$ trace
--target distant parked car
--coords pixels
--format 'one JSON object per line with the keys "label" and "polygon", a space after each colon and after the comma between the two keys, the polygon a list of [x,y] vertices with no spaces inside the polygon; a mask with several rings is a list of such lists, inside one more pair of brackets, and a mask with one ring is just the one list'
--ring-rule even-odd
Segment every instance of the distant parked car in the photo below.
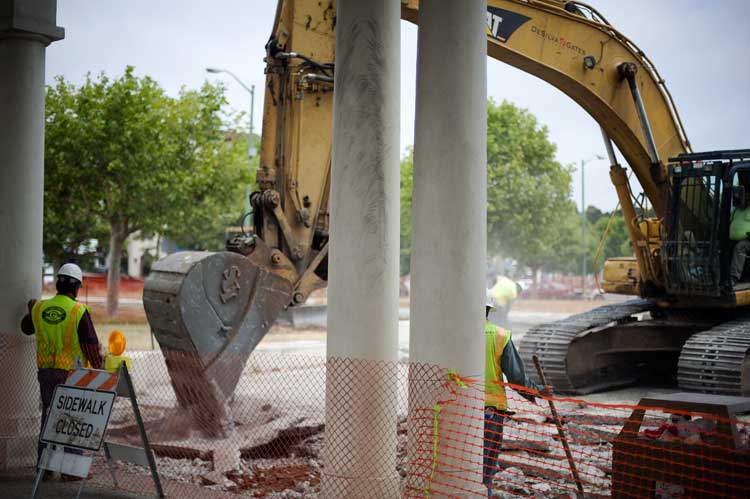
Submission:
{"label": "distant parked car", "polygon": [[546,281],[538,284],[537,289],[528,288],[530,289],[524,289],[521,294],[522,297],[533,297],[541,299],[571,299],[575,298],[575,293],[572,287],[560,282],[552,281]]}
{"label": "distant parked car", "polygon": [[520,284],[522,291],[522,292],[528,290],[532,287],[533,281],[531,278],[524,278],[516,281],[519,286]]}

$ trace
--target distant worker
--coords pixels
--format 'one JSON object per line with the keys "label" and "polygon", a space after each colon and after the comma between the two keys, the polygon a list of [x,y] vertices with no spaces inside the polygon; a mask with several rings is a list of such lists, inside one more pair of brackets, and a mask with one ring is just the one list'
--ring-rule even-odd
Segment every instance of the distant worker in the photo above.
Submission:
{"label": "distant worker", "polygon": [[[82,364],[90,363],[91,367],[98,369],[102,367],[99,341],[89,312],[86,306],[76,301],[83,277],[81,269],[76,264],[66,263],[58,270],[56,285],[57,294],[52,298],[40,301],[32,300],[28,302],[29,313],[22,319],[21,328],[26,335],[35,335],[37,356],[38,378],[43,406],[40,432],[43,430],[55,388],[59,384],[64,383],[77,358],[80,358]],[[45,445],[38,443],[38,461]],[[77,478],[63,474],[63,480],[73,480]],[[45,472],[45,479],[52,475]]]}
{"label": "distant worker", "polygon": [[[492,482],[495,474],[498,470],[497,462],[502,444],[502,439],[504,416],[509,415],[506,391],[503,382],[503,376],[512,384],[526,387],[543,393],[541,387],[527,377],[522,359],[511,339],[511,331],[503,329],[489,321],[489,314],[495,307],[490,290],[487,290],[486,305],[485,346],[485,410],[483,472],[483,481],[488,490],[488,498],[492,498]],[[532,393],[519,392],[521,396],[534,403],[536,398]]]}
{"label": "distant worker", "polygon": [[503,276],[498,276],[493,286],[490,290],[497,306],[497,311],[500,316],[500,321],[507,325],[510,310],[513,302],[516,300],[521,289],[520,285],[507,277]]}
{"label": "distant worker", "polygon": [[733,287],[741,279],[745,263],[746,256],[750,250],[750,209],[747,204],[748,197],[744,196],[740,201],[739,206],[735,208],[731,216],[730,229],[730,239],[737,242],[733,249],[730,274],[731,284]]}

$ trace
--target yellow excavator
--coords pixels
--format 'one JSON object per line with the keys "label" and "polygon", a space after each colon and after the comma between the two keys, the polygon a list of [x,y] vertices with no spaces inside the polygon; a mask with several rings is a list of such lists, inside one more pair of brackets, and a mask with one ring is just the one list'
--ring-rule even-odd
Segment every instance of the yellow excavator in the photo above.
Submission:
{"label": "yellow excavator", "polygon": [[[611,164],[611,174],[635,255],[605,262],[603,287],[607,292],[634,295],[637,299],[600,308],[531,329],[522,341],[521,352],[527,362],[537,354],[557,391],[580,393],[631,383],[652,375],[675,377],[683,389],[732,394],[750,393],[747,354],[750,343],[750,319],[746,318],[750,284],[733,286],[729,272],[733,243],[729,237],[730,218],[735,207],[743,207],[750,170],[750,150],[693,153],[669,91],[650,59],[592,7],[573,0],[488,0],[486,30],[488,55],[543,79],[575,100],[600,124]],[[284,307],[303,305],[311,292],[327,284],[336,3],[328,0],[280,0],[266,52],[266,79],[261,151],[257,179],[258,191],[251,195],[253,234],[230,239],[225,253],[181,252],[156,262],[144,288],[144,307],[162,349],[180,405],[196,419],[220,434],[227,407],[248,357]],[[416,24],[419,19],[419,0],[401,0],[402,18]],[[644,193],[631,193],[628,171],[615,159],[614,142]]]}

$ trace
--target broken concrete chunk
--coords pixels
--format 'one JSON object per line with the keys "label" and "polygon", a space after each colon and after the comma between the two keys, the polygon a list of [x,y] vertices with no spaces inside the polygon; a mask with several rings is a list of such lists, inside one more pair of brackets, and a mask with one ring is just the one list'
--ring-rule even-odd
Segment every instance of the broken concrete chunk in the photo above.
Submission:
{"label": "broken concrete chunk", "polygon": [[236,444],[231,441],[227,441],[224,445],[218,446],[212,452],[214,471],[224,474],[230,471],[239,469],[241,464],[240,451]]}

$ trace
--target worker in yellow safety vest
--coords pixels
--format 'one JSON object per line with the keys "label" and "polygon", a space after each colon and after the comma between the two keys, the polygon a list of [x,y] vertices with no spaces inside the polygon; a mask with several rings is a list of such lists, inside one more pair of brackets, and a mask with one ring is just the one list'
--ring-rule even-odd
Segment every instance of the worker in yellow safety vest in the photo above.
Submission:
{"label": "worker in yellow safety vest", "polygon": [[[489,317],[490,312],[496,308],[491,292],[487,289],[486,300],[485,353],[485,410],[483,468],[483,481],[488,490],[488,498],[492,498],[492,481],[498,470],[497,461],[502,444],[504,416],[512,414],[508,411],[508,403],[504,381],[504,375],[511,384],[527,387],[538,392],[542,392],[542,388],[526,375],[523,362],[511,338],[511,331],[502,328],[490,322]],[[535,397],[532,393],[524,392],[518,393],[531,402],[535,402]]]}
{"label": "worker in yellow safety vest", "polygon": [[733,248],[730,271],[730,281],[732,286],[735,286],[741,279],[743,273],[746,257],[750,249],[750,207],[746,206],[748,200],[744,193],[735,202],[737,205],[732,212],[730,224],[730,239],[736,243]]}
{"label": "worker in yellow safety vest", "polygon": [[[99,342],[87,307],[76,300],[83,278],[81,269],[76,264],[66,263],[58,270],[56,284],[57,295],[49,299],[38,301],[32,299],[28,303],[29,313],[22,319],[21,328],[26,335],[35,335],[37,356],[38,379],[43,407],[40,432],[43,430],[56,385],[66,382],[65,381],[77,358],[84,365],[89,362],[93,368],[100,369],[102,365]],[[38,443],[38,460],[41,455],[44,444]],[[62,475],[63,480],[74,480],[78,477]],[[46,472],[45,479],[51,478],[51,473]]]}

